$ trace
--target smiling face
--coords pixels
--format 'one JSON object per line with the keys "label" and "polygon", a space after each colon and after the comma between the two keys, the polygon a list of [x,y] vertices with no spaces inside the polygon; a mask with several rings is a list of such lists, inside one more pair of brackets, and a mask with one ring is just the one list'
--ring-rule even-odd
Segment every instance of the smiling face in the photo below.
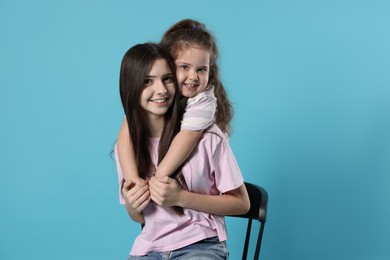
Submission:
{"label": "smiling face", "polygon": [[174,99],[175,90],[175,86],[172,73],[165,59],[158,59],[154,61],[154,62],[149,73],[145,77],[144,88],[142,91],[140,99],[140,106],[146,113],[149,117],[159,118],[163,116],[168,110]]}
{"label": "smiling face", "polygon": [[204,49],[191,46],[187,46],[178,52],[177,57],[175,61],[176,67],[176,73],[180,91],[182,96],[189,97],[193,97],[197,94],[204,91],[208,84],[209,79],[210,61],[210,53]]}

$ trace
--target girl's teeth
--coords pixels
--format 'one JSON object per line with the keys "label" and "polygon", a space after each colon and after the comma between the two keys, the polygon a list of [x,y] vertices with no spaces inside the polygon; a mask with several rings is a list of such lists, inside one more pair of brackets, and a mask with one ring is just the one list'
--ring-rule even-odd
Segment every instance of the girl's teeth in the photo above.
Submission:
{"label": "girl's teeth", "polygon": [[166,99],[156,99],[158,100],[154,100],[154,102],[158,103],[162,103],[166,101]]}

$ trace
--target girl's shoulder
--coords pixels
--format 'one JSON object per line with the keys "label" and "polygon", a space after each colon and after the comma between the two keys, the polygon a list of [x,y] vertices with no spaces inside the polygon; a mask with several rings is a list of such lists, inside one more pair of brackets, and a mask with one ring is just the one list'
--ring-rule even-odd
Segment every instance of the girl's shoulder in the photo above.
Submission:
{"label": "girl's shoulder", "polygon": [[206,90],[199,93],[193,97],[187,99],[187,105],[190,105],[199,103],[203,103],[216,102],[216,98],[214,92],[214,87],[212,86],[206,89]]}
{"label": "girl's shoulder", "polygon": [[229,144],[228,140],[226,136],[218,126],[214,123],[208,128],[203,132],[202,136],[197,145],[194,151],[197,151],[193,154],[196,156],[200,156],[203,158],[208,158],[207,160],[216,164],[220,163],[227,158],[234,158],[233,152]]}
{"label": "girl's shoulder", "polygon": [[212,124],[211,124],[209,128],[205,129],[204,132],[205,135],[209,134],[216,135],[222,138],[222,137],[226,139],[226,136],[218,126],[214,123]]}
{"label": "girl's shoulder", "polygon": [[211,148],[213,151],[222,144],[223,146],[228,145],[228,142],[226,136],[218,126],[214,123],[210,126],[210,127],[204,130],[201,138],[198,145],[203,145],[203,146]]}

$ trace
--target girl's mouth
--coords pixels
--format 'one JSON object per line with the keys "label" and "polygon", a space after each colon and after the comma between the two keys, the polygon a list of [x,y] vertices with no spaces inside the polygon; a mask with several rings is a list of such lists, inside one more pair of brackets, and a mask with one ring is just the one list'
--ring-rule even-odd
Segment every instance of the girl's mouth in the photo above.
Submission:
{"label": "girl's mouth", "polygon": [[167,102],[168,98],[163,98],[159,99],[152,99],[149,101],[153,102],[158,103],[163,103]]}
{"label": "girl's mouth", "polygon": [[194,88],[198,86],[197,84],[193,84],[183,83],[184,86],[190,88]]}

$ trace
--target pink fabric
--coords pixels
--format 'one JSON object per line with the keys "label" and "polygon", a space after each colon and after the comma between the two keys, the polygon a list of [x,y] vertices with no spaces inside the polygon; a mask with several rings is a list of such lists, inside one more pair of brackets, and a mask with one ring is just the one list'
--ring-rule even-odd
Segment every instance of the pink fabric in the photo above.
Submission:
{"label": "pink fabric", "polygon": [[[223,215],[219,216],[188,209],[184,209],[184,216],[179,216],[173,211],[171,207],[161,207],[153,203],[147,206],[143,212],[146,224],[141,233],[136,239],[130,253],[132,255],[144,255],[150,251],[172,251],[206,238],[213,236],[218,236],[220,241],[227,240],[227,234]],[[182,169],[188,187],[191,192],[203,194],[212,194],[217,195],[237,188],[243,184],[243,179],[235,158],[229,145],[220,129],[213,124],[207,131],[205,131],[189,159],[188,163]],[[153,149],[153,161],[157,162],[157,150],[159,139],[153,138],[151,142]],[[120,169],[119,162],[116,155],[118,171],[118,180],[121,181],[123,177]],[[123,198],[120,193],[120,202],[124,203]]]}

